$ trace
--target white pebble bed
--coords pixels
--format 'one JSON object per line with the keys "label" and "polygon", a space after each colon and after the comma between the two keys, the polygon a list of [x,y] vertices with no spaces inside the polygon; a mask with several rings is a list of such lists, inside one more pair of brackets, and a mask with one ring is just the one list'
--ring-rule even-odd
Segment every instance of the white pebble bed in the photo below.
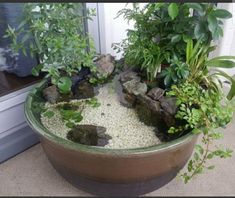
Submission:
{"label": "white pebble bed", "polygon": [[[117,94],[110,90],[110,87],[105,86],[99,89],[99,93],[96,97],[101,104],[99,107],[95,107],[88,106],[84,109],[82,113],[83,119],[79,124],[89,124],[106,127],[106,134],[110,135],[112,138],[107,145],[105,145],[106,148],[121,149],[125,149],[146,147],[155,145],[161,143],[159,139],[155,136],[154,127],[148,126],[141,122],[140,122],[135,110],[122,106],[118,100]],[[42,124],[47,128],[53,133],[58,136],[65,138],[67,133],[70,129],[66,127],[62,120],[58,110],[57,110],[51,105],[47,103],[47,107],[55,112],[55,114],[52,118],[48,118],[44,116],[41,117]]]}

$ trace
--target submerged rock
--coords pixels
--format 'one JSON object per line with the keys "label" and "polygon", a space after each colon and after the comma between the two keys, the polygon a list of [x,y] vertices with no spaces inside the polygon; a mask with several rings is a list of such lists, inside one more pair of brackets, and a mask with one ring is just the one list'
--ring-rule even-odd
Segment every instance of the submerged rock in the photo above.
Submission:
{"label": "submerged rock", "polygon": [[135,96],[140,95],[144,95],[147,91],[147,86],[146,84],[141,82],[136,79],[131,79],[133,80],[128,81],[123,84],[123,88],[124,92],[131,94],[134,94]]}
{"label": "submerged rock", "polygon": [[160,99],[164,94],[166,92],[162,89],[158,87],[154,87],[156,88],[152,88],[147,94],[148,96],[154,100],[160,100]]}
{"label": "submerged rock", "polygon": [[55,85],[51,85],[53,86],[50,86],[44,89],[42,93],[43,93],[43,97],[49,102],[53,104],[57,102],[59,99],[60,95],[59,91],[58,91],[56,86]]}
{"label": "submerged rock", "polygon": [[88,125],[77,125],[67,133],[67,138],[72,141],[78,143],[86,145],[99,146],[104,146],[107,144],[108,144],[109,139],[112,137],[106,134],[105,135],[106,128],[100,126]]}
{"label": "submerged rock", "polygon": [[76,85],[74,89],[74,98],[77,99],[82,99],[91,98],[95,96],[95,92],[94,88],[89,82],[85,81],[82,81]]}
{"label": "submerged rock", "polygon": [[105,55],[100,55],[95,62],[96,66],[97,64],[97,69],[98,73],[102,75],[102,76],[106,76],[107,77],[112,74],[115,68],[114,61],[114,57],[109,54]]}

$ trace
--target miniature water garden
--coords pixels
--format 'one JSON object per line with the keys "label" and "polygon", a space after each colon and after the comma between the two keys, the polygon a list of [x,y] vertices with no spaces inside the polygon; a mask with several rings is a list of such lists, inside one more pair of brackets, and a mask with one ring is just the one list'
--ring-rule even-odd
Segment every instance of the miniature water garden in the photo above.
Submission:
{"label": "miniature water garden", "polygon": [[[235,94],[235,80],[219,68],[231,68],[235,66],[235,56],[220,56],[209,59],[209,54],[217,48],[211,43],[223,36],[223,20],[232,17],[231,13],[223,9],[218,9],[213,3],[149,3],[141,9],[135,2],[132,9],[124,9],[118,12],[118,17],[122,15],[125,19],[134,21],[134,29],[127,30],[127,38],[120,43],[113,44],[113,48],[119,53],[123,53],[123,58],[117,60],[109,54],[96,54],[91,38],[84,30],[84,15],[77,11],[82,5],[74,3],[31,3],[26,6],[26,16],[17,29],[8,28],[7,36],[12,38],[12,49],[25,51],[24,42],[33,34],[34,40],[30,46],[31,55],[39,57],[40,63],[31,70],[34,75],[45,74],[45,79],[29,94],[30,106],[26,103],[28,113],[26,117],[35,130],[30,117],[35,116],[39,125],[51,134],[64,140],[68,144],[86,145],[92,148],[101,148],[111,150],[127,150],[147,148],[151,148],[157,145],[166,145],[190,134],[201,137],[200,144],[195,145],[194,154],[188,162],[187,172],[179,174],[186,183],[194,176],[215,167],[206,161],[215,157],[225,158],[231,156],[232,150],[213,145],[215,141],[224,135],[216,128],[225,127],[232,120],[234,104],[232,100]],[[230,89],[226,96],[223,91],[223,83],[220,77],[224,77],[228,81]],[[95,14],[93,10],[86,9],[86,20]],[[22,41],[17,40],[17,34],[26,34]],[[28,24],[29,28],[25,29],[24,24]]]}

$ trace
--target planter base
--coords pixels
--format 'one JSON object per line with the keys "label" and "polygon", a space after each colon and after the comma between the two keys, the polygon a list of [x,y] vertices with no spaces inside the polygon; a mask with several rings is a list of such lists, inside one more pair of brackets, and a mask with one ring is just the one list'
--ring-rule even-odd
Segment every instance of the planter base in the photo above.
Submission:
{"label": "planter base", "polygon": [[101,182],[90,179],[80,175],[75,175],[67,170],[63,167],[58,166],[58,164],[54,164],[52,160],[50,160],[50,161],[53,166],[57,171],[62,176],[70,183],[77,188],[94,195],[103,196],[136,196],[146,194],[158,189],[170,182],[171,180],[175,178],[179,170],[175,170],[167,174],[165,174],[154,179],[149,180],[140,182],[130,183],[113,183]]}

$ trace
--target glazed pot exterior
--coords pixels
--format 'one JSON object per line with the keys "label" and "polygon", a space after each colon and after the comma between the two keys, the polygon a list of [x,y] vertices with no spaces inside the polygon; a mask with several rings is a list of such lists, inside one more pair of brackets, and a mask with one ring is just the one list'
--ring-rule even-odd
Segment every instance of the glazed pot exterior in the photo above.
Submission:
{"label": "glazed pot exterior", "polygon": [[147,152],[133,153],[124,152],[120,153],[104,153],[95,153],[67,148],[63,145],[51,141],[44,137],[41,137],[41,143],[45,152],[52,164],[60,169],[65,169],[73,175],[81,176],[103,182],[120,183],[139,182],[155,178],[173,172],[178,172],[186,164],[192,153],[196,139],[196,135],[191,141],[169,148]]}
{"label": "glazed pot exterior", "polygon": [[[51,134],[41,123],[39,118],[32,113],[32,103],[35,95],[45,83],[40,83],[37,87],[37,89],[32,90],[27,99],[25,105],[25,110],[26,118],[30,126],[39,134],[42,146],[48,158],[56,170],[70,182],[79,187],[79,185],[83,186],[86,191],[89,184],[85,181],[90,181],[98,183],[113,184],[119,184],[123,185],[132,183],[135,184],[139,183],[136,188],[143,188],[143,182],[154,181],[158,181],[158,182],[164,178],[170,178],[166,181],[162,182],[159,187],[168,182],[176,176],[180,169],[182,169],[189,159],[193,151],[198,136],[191,133],[170,142],[164,143],[152,147],[133,149],[107,149],[103,147],[89,146],[71,142]],[[136,194],[142,194],[151,191],[146,189]],[[80,183],[84,179],[84,185]],[[156,184],[152,184],[156,188]],[[99,188],[96,188],[95,193]]]}

